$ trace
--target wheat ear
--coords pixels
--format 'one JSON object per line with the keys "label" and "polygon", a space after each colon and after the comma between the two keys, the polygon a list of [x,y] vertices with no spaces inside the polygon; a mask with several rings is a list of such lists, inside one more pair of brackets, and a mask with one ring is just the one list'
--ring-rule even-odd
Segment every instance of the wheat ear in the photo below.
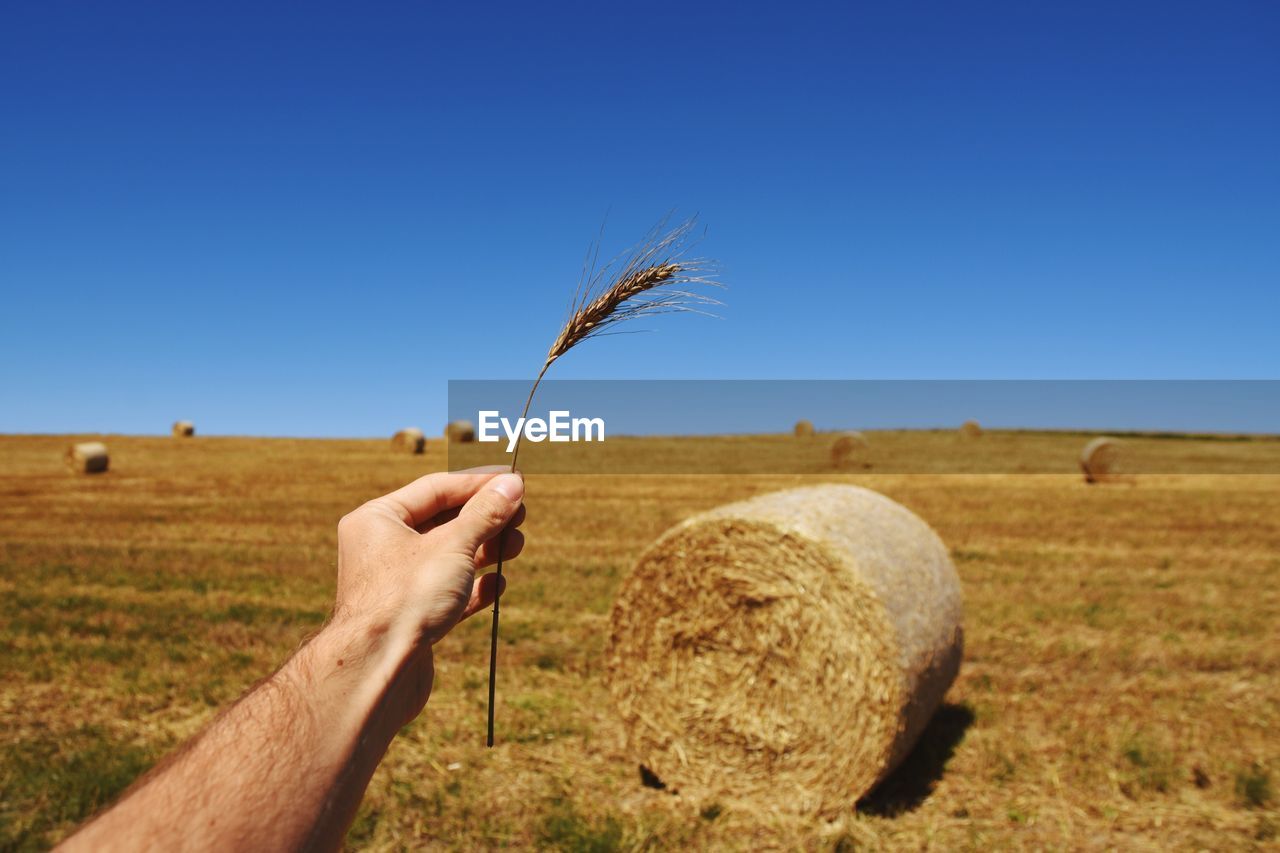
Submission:
{"label": "wheat ear", "polygon": [[[665,217],[638,246],[622,257],[596,270],[595,263],[598,241],[591,250],[566,320],[551,346],[526,399],[521,418],[527,417],[535,392],[551,365],[577,345],[590,338],[615,333],[612,328],[620,323],[645,316],[677,312],[707,313],[705,309],[721,303],[689,288],[701,285],[722,286],[715,279],[711,262],[705,259],[686,257],[696,220],[692,217],[668,231]],[[487,746],[494,745],[494,717],[500,602],[500,592],[495,595],[492,614],[487,733]],[[505,530],[499,537],[496,573],[501,579],[506,537]],[[515,472],[522,432],[513,449],[511,471]]]}

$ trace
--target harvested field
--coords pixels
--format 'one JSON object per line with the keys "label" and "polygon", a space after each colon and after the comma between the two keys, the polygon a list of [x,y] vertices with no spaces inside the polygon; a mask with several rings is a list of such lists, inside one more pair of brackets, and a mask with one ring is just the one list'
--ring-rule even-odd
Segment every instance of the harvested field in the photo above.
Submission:
{"label": "harvested field", "polygon": [[[1280,826],[1280,476],[1139,474],[1130,487],[1090,488],[1078,474],[1079,434],[1041,434],[1032,456],[1061,460],[1061,474],[832,474],[822,446],[808,475],[530,476],[527,550],[507,571],[496,749],[483,748],[489,620],[473,618],[436,649],[436,691],[423,716],[402,733],[376,776],[348,841],[353,848],[540,846],[563,849],[716,848],[1240,848],[1273,844]],[[61,457],[73,436],[0,436],[0,751],[0,848],[45,847],[278,663],[324,621],[332,594],[337,518],[364,500],[445,465],[444,440],[429,440],[424,456],[388,454],[386,438],[355,441],[202,438],[198,443],[110,435],[111,470],[95,477],[69,476]],[[610,606],[630,564],[664,529],[696,513],[759,493],[821,482],[855,483],[881,492],[925,519],[947,544],[965,596],[965,659],[959,675],[917,748],[878,791],[828,822],[744,810],[643,787],[612,709],[602,669]],[[955,456],[955,432],[874,437],[877,453]],[[682,439],[623,442],[635,453],[678,453]],[[775,436],[720,445],[735,455],[784,443]],[[992,430],[972,448],[998,453],[1007,438]],[[1274,442],[1235,447],[1244,456],[1272,453]],[[1187,445],[1187,459],[1220,449]]]}

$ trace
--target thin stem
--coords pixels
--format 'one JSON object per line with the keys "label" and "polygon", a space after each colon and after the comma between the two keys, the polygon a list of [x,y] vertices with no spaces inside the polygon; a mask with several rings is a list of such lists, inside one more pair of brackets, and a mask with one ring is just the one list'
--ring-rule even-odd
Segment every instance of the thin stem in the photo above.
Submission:
{"label": "thin stem", "polygon": [[[494,721],[498,638],[503,557],[507,533],[505,528],[499,535],[496,568],[496,573],[499,579],[492,613],[490,670],[489,674],[487,719],[487,747],[494,746]],[[521,419],[526,418],[535,392],[554,359],[549,359],[544,364],[532,386],[523,409]],[[510,471],[515,473],[523,429],[517,436]]]}

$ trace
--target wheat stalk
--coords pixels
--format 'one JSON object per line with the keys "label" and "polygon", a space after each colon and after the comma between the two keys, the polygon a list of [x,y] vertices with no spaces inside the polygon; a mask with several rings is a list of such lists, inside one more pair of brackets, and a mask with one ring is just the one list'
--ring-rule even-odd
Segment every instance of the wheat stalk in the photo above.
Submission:
{"label": "wheat stalk", "polygon": [[[677,312],[707,313],[704,309],[721,303],[689,288],[701,285],[721,286],[714,280],[711,261],[686,256],[696,218],[691,218],[667,231],[668,218],[663,218],[639,245],[623,256],[597,269],[598,239],[590,250],[566,320],[551,346],[526,399],[521,418],[527,417],[535,393],[551,364],[588,338],[617,333],[611,327],[640,317]],[[500,600],[500,592],[495,597],[492,615],[488,708],[487,745],[492,748],[494,741],[494,715]],[[501,579],[506,537],[505,530],[499,537],[496,573]],[[513,447],[511,471],[515,472],[523,431]]]}

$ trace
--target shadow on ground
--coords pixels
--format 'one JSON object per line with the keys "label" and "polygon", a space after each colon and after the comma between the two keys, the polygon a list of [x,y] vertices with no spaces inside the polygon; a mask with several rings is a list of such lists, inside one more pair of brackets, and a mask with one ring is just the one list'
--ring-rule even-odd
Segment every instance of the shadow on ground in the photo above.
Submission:
{"label": "shadow on ground", "polygon": [[895,771],[857,804],[858,811],[867,814],[889,817],[917,809],[932,792],[968,728],[972,725],[975,719],[973,712],[967,705],[944,703],[933,716],[914,748]]}

